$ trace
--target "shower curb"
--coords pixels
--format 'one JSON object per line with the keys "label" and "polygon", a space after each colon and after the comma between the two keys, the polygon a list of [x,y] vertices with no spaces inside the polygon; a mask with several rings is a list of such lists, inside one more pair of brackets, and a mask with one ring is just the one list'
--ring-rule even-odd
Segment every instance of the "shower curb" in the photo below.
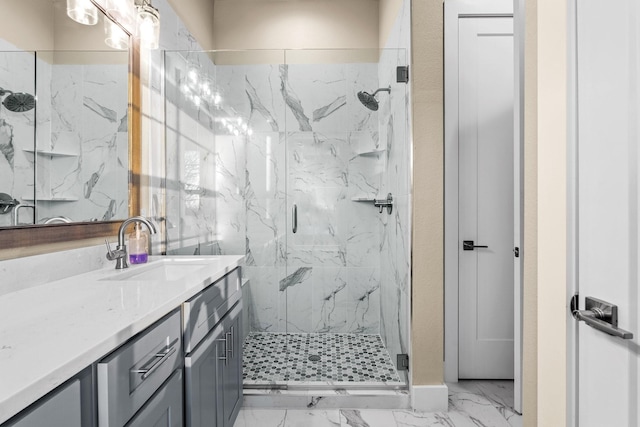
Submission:
{"label": "shower curb", "polygon": [[309,390],[245,389],[243,406],[252,408],[293,409],[343,409],[347,408],[358,409],[411,409],[411,398],[408,390],[348,390],[344,389],[330,390]]}

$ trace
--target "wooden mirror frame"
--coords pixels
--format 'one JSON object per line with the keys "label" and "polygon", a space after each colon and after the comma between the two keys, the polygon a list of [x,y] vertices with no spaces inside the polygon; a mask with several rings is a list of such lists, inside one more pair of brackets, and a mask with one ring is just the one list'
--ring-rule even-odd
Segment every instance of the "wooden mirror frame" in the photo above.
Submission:
{"label": "wooden mirror frame", "polygon": [[[24,255],[0,256],[0,259],[14,258],[18,256],[49,252],[43,245],[58,245],[59,250],[67,249],[63,243],[69,243],[69,248],[87,246],[80,244],[73,244],[73,242],[117,235],[121,220],[96,222],[81,222],[66,224],[34,225],[26,225],[0,229],[0,251],[10,249],[15,250],[21,248],[28,249]],[[129,216],[138,215],[140,211],[141,133],[141,92],[140,69],[140,54],[139,41],[134,37],[130,35],[128,89],[128,131],[129,159],[128,210]],[[43,250],[37,250],[36,246],[43,246]]]}

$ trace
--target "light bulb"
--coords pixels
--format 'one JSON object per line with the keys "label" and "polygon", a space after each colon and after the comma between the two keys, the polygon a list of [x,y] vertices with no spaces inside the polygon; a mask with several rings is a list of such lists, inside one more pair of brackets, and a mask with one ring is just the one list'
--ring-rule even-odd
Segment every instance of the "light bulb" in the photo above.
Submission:
{"label": "light bulb", "polygon": [[105,10],[108,16],[132,33],[135,15],[135,10],[134,3],[129,0],[105,0],[104,3]]}
{"label": "light bulb", "polygon": [[84,25],[93,25],[97,24],[99,17],[98,10],[90,0],[67,0],[67,15],[73,20]]}
{"label": "light bulb", "polygon": [[138,7],[137,28],[141,47],[148,49],[157,49],[159,46],[159,24],[160,26],[159,12],[154,8],[145,2],[143,5]]}
{"label": "light bulb", "polygon": [[109,47],[120,50],[124,50],[128,49],[129,43],[129,36],[115,23],[108,19],[104,19],[105,35],[105,42]]}

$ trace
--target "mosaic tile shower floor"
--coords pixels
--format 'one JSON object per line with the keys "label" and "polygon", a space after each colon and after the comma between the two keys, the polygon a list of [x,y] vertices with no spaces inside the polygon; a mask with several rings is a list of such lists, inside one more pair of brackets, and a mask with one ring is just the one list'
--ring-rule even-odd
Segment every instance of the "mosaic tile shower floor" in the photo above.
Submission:
{"label": "mosaic tile shower floor", "polygon": [[394,385],[404,385],[379,335],[345,334],[295,334],[273,333],[249,333],[243,345],[243,377],[245,385],[255,385],[286,382],[305,382],[358,383]]}

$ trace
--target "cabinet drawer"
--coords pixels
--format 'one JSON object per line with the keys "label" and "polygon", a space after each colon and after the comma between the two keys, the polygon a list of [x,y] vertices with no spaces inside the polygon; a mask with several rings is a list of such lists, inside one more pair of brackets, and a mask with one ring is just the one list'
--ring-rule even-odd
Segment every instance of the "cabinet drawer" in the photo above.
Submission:
{"label": "cabinet drawer", "polygon": [[182,370],[178,370],[172,376],[162,387],[144,406],[127,425],[127,427],[147,427],[151,426],[174,427],[180,427],[184,425],[183,420],[183,381]]}
{"label": "cabinet drawer", "polygon": [[122,346],[98,363],[97,368],[98,400],[98,411],[99,427],[121,427],[135,414],[177,368],[181,367],[183,362],[181,336],[180,311],[175,311]]}
{"label": "cabinet drawer", "polygon": [[190,353],[207,334],[234,305],[239,301],[241,296],[240,281],[240,271],[237,267],[236,269],[222,278],[193,298],[183,304],[184,349],[185,353]]}

